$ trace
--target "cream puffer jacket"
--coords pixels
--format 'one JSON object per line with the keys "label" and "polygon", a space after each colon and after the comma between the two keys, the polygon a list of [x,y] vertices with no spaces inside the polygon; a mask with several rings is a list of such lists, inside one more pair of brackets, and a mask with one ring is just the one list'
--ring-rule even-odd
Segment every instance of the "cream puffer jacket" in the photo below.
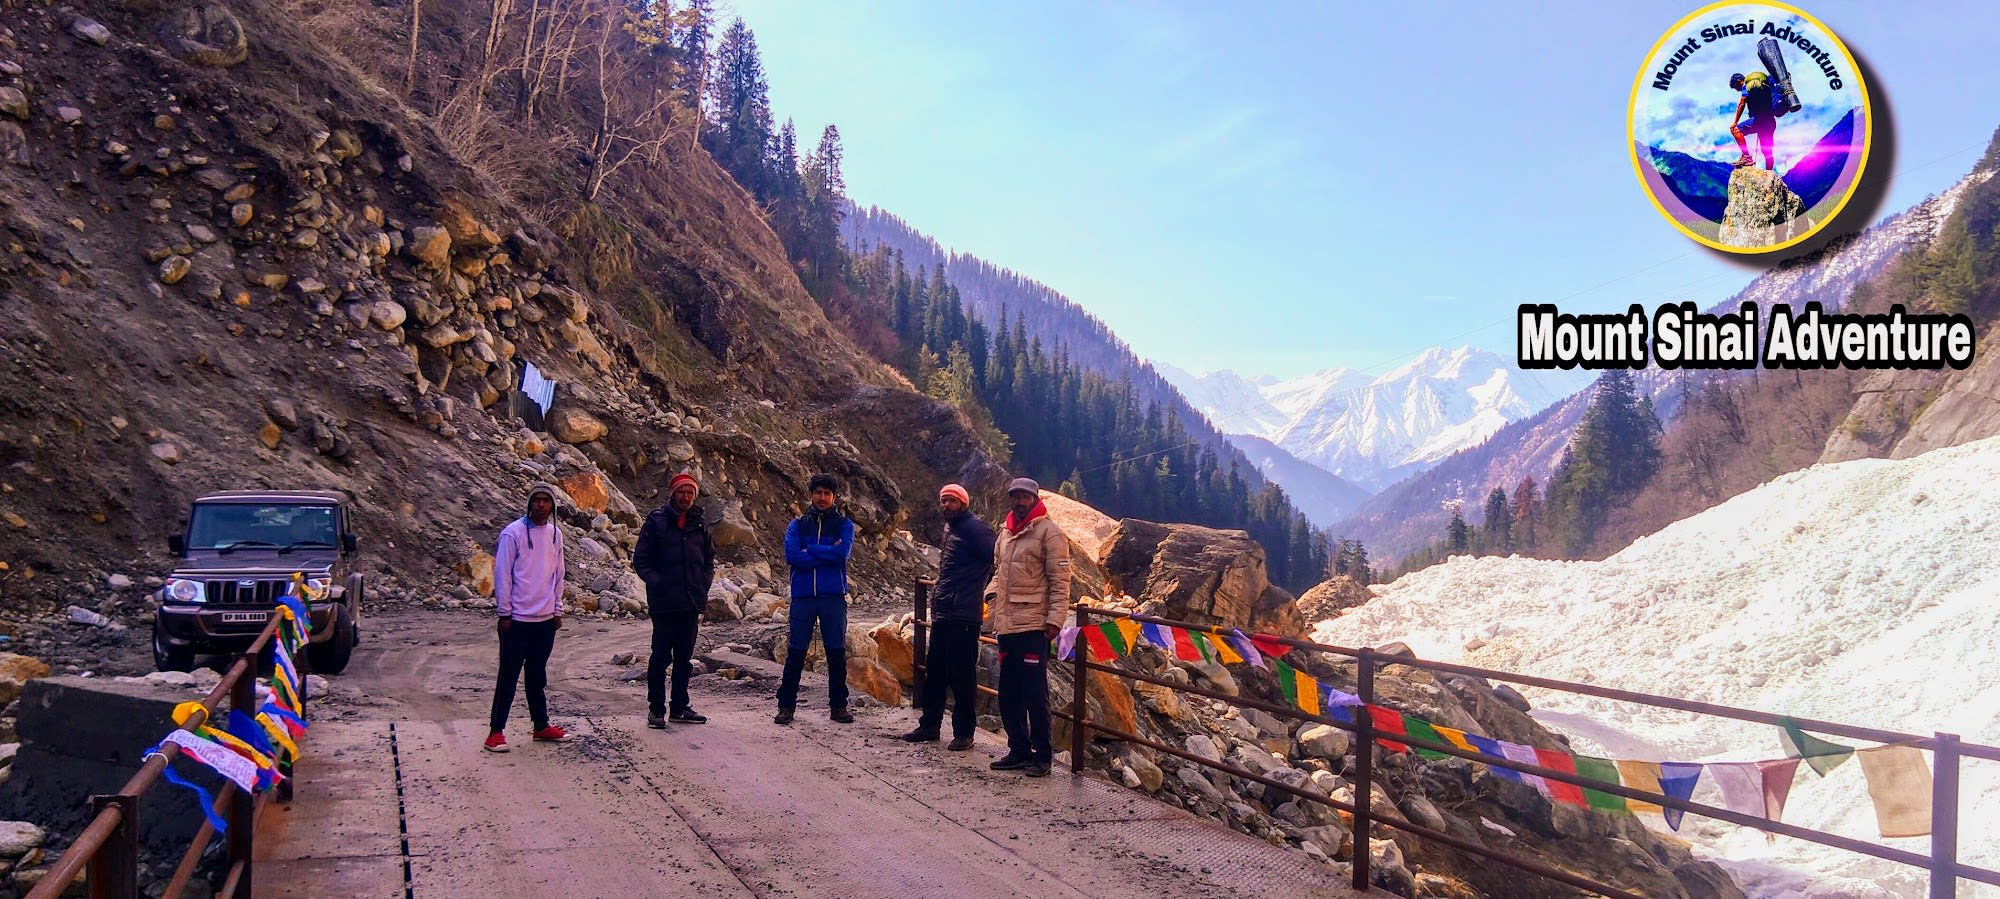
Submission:
{"label": "cream puffer jacket", "polygon": [[1044,515],[1033,520],[1016,535],[1003,527],[999,529],[995,557],[995,575],[985,591],[989,606],[989,619],[993,634],[1008,634],[1039,630],[1046,624],[1063,625],[1068,612],[1072,571],[1067,537],[1053,520]]}

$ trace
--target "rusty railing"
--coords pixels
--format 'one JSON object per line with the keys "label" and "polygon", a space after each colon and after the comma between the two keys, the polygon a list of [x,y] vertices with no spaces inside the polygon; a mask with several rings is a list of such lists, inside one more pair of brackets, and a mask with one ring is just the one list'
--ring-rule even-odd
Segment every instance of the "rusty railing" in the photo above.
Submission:
{"label": "rusty railing", "polygon": [[[94,818],[28,894],[26,899],[58,899],[81,874],[85,876],[91,899],[139,899],[142,885],[138,881],[140,830],[139,799],[159,783],[164,771],[181,752],[176,744],[169,744],[148,759],[117,793],[91,796]],[[251,796],[226,779],[217,794],[213,811],[226,816],[229,867],[218,895],[221,899],[249,899],[252,895],[252,864],[257,816],[274,796],[283,801],[291,798],[292,778],[287,776],[275,789]],[[276,637],[280,619],[276,614],[247,649],[240,653],[183,728],[192,729],[212,719],[226,697],[231,708],[254,714],[257,707],[256,678],[262,659]],[[215,834],[213,826],[205,819],[178,863],[163,896],[182,896]],[[306,651],[294,656],[302,678],[308,667]]]}
{"label": "rusty railing", "polygon": [[[1092,661],[1081,638],[1072,657],[1074,686],[1069,711],[1052,713],[1071,722],[1071,771],[1081,773],[1091,731],[1108,740],[1129,742],[1349,814],[1353,823],[1352,880],[1356,889],[1367,890],[1371,878],[1368,840],[1377,824],[1569,885],[1619,899],[1645,899],[1637,894],[1536,860],[1512,855],[1374,809],[1373,745],[1377,737],[1371,717],[1363,711],[1341,721],[1326,710],[1314,715],[1288,704],[1229,694]],[[1956,734],[1938,733],[1930,737],[1809,719],[1428,660],[1271,635],[1258,636],[1293,648],[1348,657],[1355,661],[1357,694],[1365,708],[1375,703],[1374,677],[1383,667],[1400,665],[1781,727],[1789,724],[1814,732],[1886,744],[1907,745],[1933,753],[1932,851],[1927,855],[1584,777],[1579,774],[1467,751],[1455,745],[1399,734],[1392,741],[1438,753],[1794,838],[1930,871],[1929,899],[1954,898],[1959,878],[2000,886],[2000,872],[1958,862],[1959,762],[1965,758],[2000,761],[2000,747],[1962,742]],[[1086,679],[1092,670],[1290,719],[1330,725],[1354,734],[1354,763],[1348,774],[1357,802],[1345,802],[1188,751],[1088,720]],[[1090,617],[1121,618],[1214,634],[1212,627],[1078,604],[1075,608],[1078,627],[1090,627]],[[917,581],[914,619],[917,696],[922,695],[929,581]],[[996,695],[990,687],[979,686],[981,694]]]}

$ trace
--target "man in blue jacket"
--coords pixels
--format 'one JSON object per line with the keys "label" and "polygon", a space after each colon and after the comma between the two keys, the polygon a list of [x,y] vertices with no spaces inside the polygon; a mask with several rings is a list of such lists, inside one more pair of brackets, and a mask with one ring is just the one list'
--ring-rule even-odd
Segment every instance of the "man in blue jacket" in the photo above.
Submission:
{"label": "man in blue jacket", "polygon": [[854,524],[837,506],[838,483],[831,475],[821,473],[809,479],[809,509],[790,523],[785,536],[786,559],[791,567],[791,593],[786,661],[778,697],[779,710],[773,722],[783,725],[791,724],[807,651],[817,622],[825,652],[829,689],[830,718],[837,723],[852,723],[854,719],[849,709],[845,659],[847,580],[847,565],[853,545]]}
{"label": "man in blue jacket", "polygon": [[982,593],[992,575],[996,533],[968,509],[969,493],[956,483],[944,485],[939,494],[939,507],[947,522],[940,544],[940,568],[931,611],[931,642],[927,650],[920,719],[916,728],[901,738],[911,743],[939,741],[947,689],[953,703],[953,740],[945,747],[952,752],[972,749],[977,707],[976,677],[979,658],[979,634],[983,617]]}

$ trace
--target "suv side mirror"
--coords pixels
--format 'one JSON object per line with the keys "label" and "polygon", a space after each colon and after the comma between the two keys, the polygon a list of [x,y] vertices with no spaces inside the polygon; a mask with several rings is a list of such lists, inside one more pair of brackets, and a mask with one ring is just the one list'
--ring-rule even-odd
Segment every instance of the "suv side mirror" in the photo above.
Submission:
{"label": "suv side mirror", "polygon": [[358,537],[354,534],[350,532],[342,534],[341,541],[344,552],[352,553],[358,551]]}
{"label": "suv side mirror", "polygon": [[171,552],[177,555],[185,555],[186,549],[186,543],[184,535],[180,534],[173,534],[168,537],[168,544]]}

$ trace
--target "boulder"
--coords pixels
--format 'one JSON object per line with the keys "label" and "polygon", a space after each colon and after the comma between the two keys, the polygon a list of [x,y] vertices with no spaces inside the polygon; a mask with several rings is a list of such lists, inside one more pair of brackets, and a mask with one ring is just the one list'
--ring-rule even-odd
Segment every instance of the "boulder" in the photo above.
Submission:
{"label": "boulder", "polygon": [[1264,550],[1242,530],[1220,530],[1184,524],[1158,524],[1136,519],[1124,519],[1105,543],[1100,561],[1111,589],[1144,600],[1142,611],[1165,618],[1293,636],[1304,634],[1304,622],[1292,596],[1269,582]]}
{"label": "boulder", "polygon": [[750,546],[756,543],[755,533],[744,514],[742,501],[732,499],[718,510],[709,525],[710,535],[717,547]]}
{"label": "boulder", "polygon": [[407,310],[402,305],[391,300],[378,300],[368,306],[369,320],[375,327],[385,331],[390,331],[401,327],[408,317]]}
{"label": "boulder", "polygon": [[442,227],[430,226],[418,226],[409,229],[405,239],[404,252],[422,264],[433,269],[443,270],[450,264],[451,234]]}
{"label": "boulder", "polygon": [[887,622],[876,626],[868,632],[876,648],[876,656],[895,676],[901,684],[914,685],[914,658],[912,645],[902,635],[899,628]]}
{"label": "boulder", "polygon": [[609,506],[611,488],[605,478],[597,471],[581,471],[559,478],[556,482],[573,501],[577,510],[594,514],[604,513]]}
{"label": "boulder", "polygon": [[902,687],[895,674],[880,661],[850,654],[847,663],[849,688],[855,691],[868,694],[887,706],[900,706],[903,700]]}
{"label": "boulder", "polygon": [[1298,737],[1298,744],[1302,753],[1311,757],[1326,760],[1339,760],[1347,754],[1352,742],[1352,736],[1349,732],[1327,724],[1314,724],[1301,731]]}
{"label": "boulder", "polygon": [[1133,690],[1126,679],[1098,671],[1089,671],[1087,698],[1091,705],[1088,711],[1092,722],[1126,734],[1140,733]]}
{"label": "boulder", "polygon": [[0,86],[0,111],[25,121],[30,117],[31,110],[28,99],[22,91],[14,87]]}
{"label": "boulder", "polygon": [[546,418],[549,433],[563,442],[574,445],[587,443],[603,438],[608,432],[608,427],[589,413],[572,407],[557,406]]}
{"label": "boulder", "polygon": [[454,570],[465,584],[481,596],[492,596],[494,587],[494,558],[482,548],[475,548],[471,555],[455,565]]}
{"label": "boulder", "polygon": [[23,691],[27,682],[49,676],[51,669],[46,663],[32,657],[11,653],[0,653],[0,708],[13,702]]}
{"label": "boulder", "polygon": [[42,846],[46,836],[44,829],[32,823],[21,821],[0,822],[0,858],[16,859]]}
{"label": "boulder", "polygon": [[112,35],[107,27],[91,19],[83,17],[77,17],[71,24],[70,31],[75,37],[100,46],[107,44]]}
{"label": "boulder", "polygon": [[738,602],[736,585],[728,580],[719,578],[713,582],[707,596],[703,615],[708,622],[734,621],[744,616]]}
{"label": "boulder", "polygon": [[1374,594],[1365,586],[1345,575],[1338,575],[1309,589],[1297,598],[1297,605],[1303,619],[1309,623],[1315,623],[1335,617],[1345,610],[1359,606],[1371,599]]}
{"label": "boulder", "polygon": [[172,54],[188,64],[217,67],[233,66],[247,59],[248,47],[246,35],[240,21],[222,4],[210,4],[183,7],[165,17],[158,30],[160,42]]}

